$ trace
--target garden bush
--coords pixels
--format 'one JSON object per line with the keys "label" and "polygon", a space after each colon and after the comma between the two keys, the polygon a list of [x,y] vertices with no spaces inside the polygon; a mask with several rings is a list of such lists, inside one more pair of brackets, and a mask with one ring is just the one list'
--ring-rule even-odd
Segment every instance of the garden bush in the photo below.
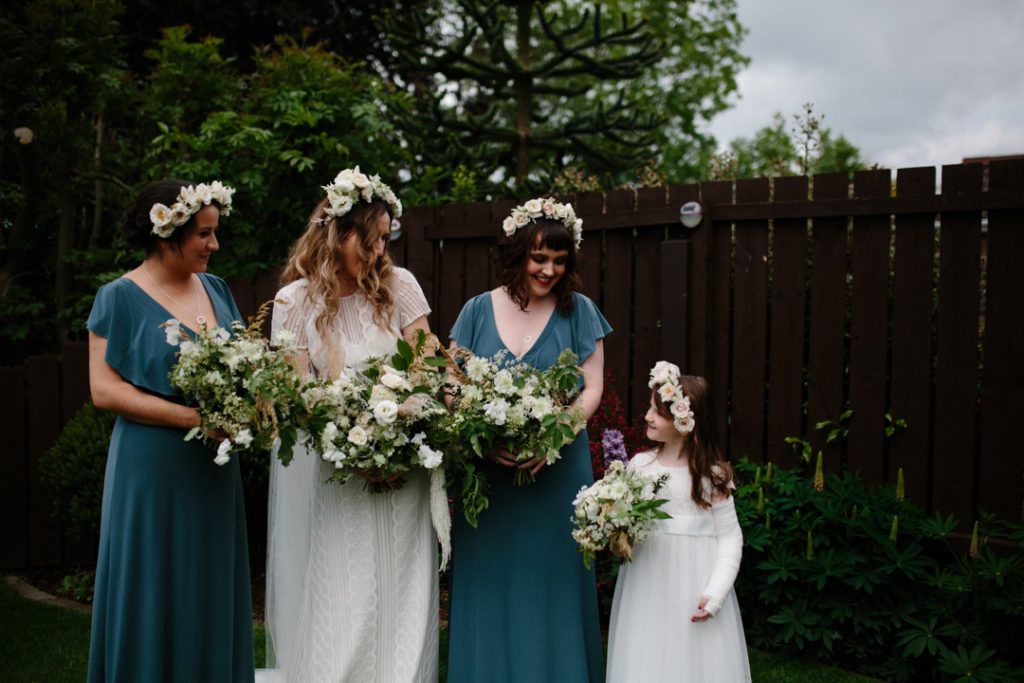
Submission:
{"label": "garden bush", "polygon": [[[51,491],[56,515],[63,522],[68,533],[79,540],[98,540],[100,525],[104,475],[110,438],[117,415],[97,408],[89,400],[68,422],[58,436],[54,444],[44,455],[40,463],[41,478]],[[266,507],[270,456],[265,452],[247,450],[236,452],[241,464],[252,565],[262,567],[266,538]]]}
{"label": "garden bush", "polygon": [[104,473],[110,437],[116,417],[111,413],[98,409],[89,400],[65,425],[53,445],[44,455],[40,463],[41,478],[53,493],[54,506],[57,517],[64,522],[65,528],[70,535],[81,540],[96,539],[99,534]]}
{"label": "garden bush", "polygon": [[1024,637],[1024,523],[1000,521],[981,513],[970,539],[956,537],[957,521],[951,516],[929,515],[903,494],[902,471],[896,485],[868,486],[859,473],[823,474],[819,465],[813,477],[805,476],[799,468],[784,470],[743,461],[736,466],[736,504],[745,539],[743,563],[736,585],[749,644],[757,648],[809,653],[826,662],[890,680],[950,680],[999,681],[1024,680],[1024,659],[1019,645]]}

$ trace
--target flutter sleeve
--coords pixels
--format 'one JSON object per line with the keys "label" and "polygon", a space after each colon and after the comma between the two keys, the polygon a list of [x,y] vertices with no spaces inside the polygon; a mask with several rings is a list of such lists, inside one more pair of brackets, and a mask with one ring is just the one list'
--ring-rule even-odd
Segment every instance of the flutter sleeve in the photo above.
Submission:
{"label": "flutter sleeve", "polygon": [[168,374],[176,359],[177,346],[167,343],[166,331],[159,326],[167,319],[159,319],[148,313],[146,308],[140,305],[140,291],[135,284],[125,278],[120,278],[101,287],[97,293],[92,309],[86,323],[87,329],[106,340],[105,362],[126,381],[140,388],[169,397],[180,397],[180,392],[171,387]]}
{"label": "flutter sleeve", "polygon": [[421,287],[413,274],[405,268],[395,268],[395,286],[396,308],[399,329],[403,329],[418,318],[429,314],[431,310]]}
{"label": "flutter sleeve", "polygon": [[603,338],[613,330],[594,302],[584,295],[575,292],[574,297],[574,307],[570,319],[572,325],[574,348],[581,362],[590,356],[596,348],[596,341]]}
{"label": "flutter sleeve", "polygon": [[460,346],[475,350],[477,321],[480,319],[479,312],[483,296],[490,296],[486,293],[475,297],[465,303],[450,331],[449,337]]}
{"label": "flutter sleeve", "polygon": [[287,285],[277,292],[272,312],[271,333],[272,340],[282,329],[294,334],[296,348],[300,350],[308,350],[308,341],[306,329],[307,319],[311,313],[311,307],[306,304],[306,295],[307,289],[305,280],[297,280]]}

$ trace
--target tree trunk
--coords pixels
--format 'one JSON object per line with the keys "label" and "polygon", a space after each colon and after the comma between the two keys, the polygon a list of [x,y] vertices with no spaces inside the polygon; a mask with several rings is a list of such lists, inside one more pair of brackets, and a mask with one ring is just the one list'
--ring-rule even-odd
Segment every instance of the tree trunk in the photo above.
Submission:
{"label": "tree trunk", "polygon": [[97,246],[102,226],[102,220],[104,197],[104,184],[102,178],[102,160],[101,153],[103,140],[104,122],[102,110],[98,115],[95,125],[96,132],[93,163],[93,170],[95,175],[94,186],[94,207],[92,225],[87,246],[87,250],[91,251]]}
{"label": "tree trunk", "polygon": [[[54,293],[55,311],[63,311],[69,290],[69,268],[68,257],[73,243],[76,205],[73,195],[69,193],[62,193],[58,205],[59,209],[56,262],[55,267]],[[62,342],[67,340],[67,329],[66,324],[58,324],[58,340]]]}
{"label": "tree trunk", "polygon": [[517,109],[517,132],[515,166],[515,183],[517,188],[521,188],[528,175],[530,167],[529,141],[530,125],[530,116],[532,104],[532,76],[529,71],[530,67],[530,19],[534,0],[519,0],[516,10],[517,14],[517,40],[518,58],[523,71],[515,77],[515,89]]}

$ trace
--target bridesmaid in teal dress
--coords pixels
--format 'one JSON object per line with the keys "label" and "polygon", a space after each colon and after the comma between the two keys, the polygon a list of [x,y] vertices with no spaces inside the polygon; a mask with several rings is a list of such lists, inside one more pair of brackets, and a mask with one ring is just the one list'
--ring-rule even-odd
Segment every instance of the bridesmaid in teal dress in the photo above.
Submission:
{"label": "bridesmaid in teal dress", "polygon": [[[604,680],[594,571],[586,570],[571,535],[572,500],[581,487],[594,482],[585,430],[561,452],[561,459],[547,467],[543,461],[516,462],[513,454],[499,450],[482,464],[490,483],[489,507],[480,513],[477,529],[470,527],[458,510],[453,523],[453,559],[448,667],[448,682],[576,682]],[[534,199],[515,209],[503,225],[504,236],[498,240],[495,264],[499,287],[467,301],[450,333],[453,343],[468,348],[478,355],[490,357],[505,349],[536,368],[550,368],[564,349],[570,348],[582,359],[583,387],[577,404],[588,418],[598,407],[603,387],[603,338],[612,330],[593,302],[578,292],[576,265],[581,223],[570,207],[548,199]],[[535,483],[513,487],[513,467],[524,467],[535,473]]]}
{"label": "bridesmaid in teal dress", "polygon": [[[173,317],[193,333],[205,325],[227,327],[241,316],[224,281],[205,272],[210,255],[219,248],[215,233],[220,215],[229,212],[232,190],[217,182],[193,187],[184,181],[164,180],[146,187],[124,218],[128,238],[148,251],[142,265],[100,289],[88,320],[90,385],[94,404],[117,414],[105,474],[88,681],[251,682],[254,678],[251,601],[246,529],[238,458],[221,467],[214,463],[215,450],[197,440],[184,442],[186,431],[200,424],[199,416],[168,383],[176,352],[160,325]],[[225,435],[209,431],[214,440]]]}

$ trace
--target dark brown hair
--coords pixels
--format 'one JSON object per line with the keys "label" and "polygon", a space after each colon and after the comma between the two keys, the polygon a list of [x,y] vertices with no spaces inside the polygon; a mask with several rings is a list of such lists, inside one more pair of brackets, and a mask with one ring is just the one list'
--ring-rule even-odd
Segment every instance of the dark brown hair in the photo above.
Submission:
{"label": "dark brown hair", "polygon": [[[695,503],[704,508],[710,507],[710,501],[704,497],[703,482],[705,478],[710,482],[712,496],[716,493],[726,496],[730,495],[729,483],[732,479],[732,468],[722,455],[717,425],[713,411],[713,404],[709,384],[703,377],[684,375],[678,380],[681,392],[690,399],[690,408],[694,415],[695,428],[683,438],[688,441],[688,465],[692,482],[691,496]],[[656,413],[672,422],[674,417],[655,389],[651,391]]]}
{"label": "dark brown hair", "polygon": [[[153,204],[160,203],[170,208],[176,202],[182,187],[194,185],[190,180],[171,178],[154,182],[144,188],[121,218],[122,228],[129,244],[134,247],[143,248],[147,255],[152,254],[162,241],[169,243],[180,249],[181,244],[196,222],[194,213],[185,224],[176,227],[169,237],[163,238],[152,232],[153,227],[150,215]],[[220,206],[214,200],[210,205]]]}
{"label": "dark brown hair", "polygon": [[563,315],[569,315],[573,309],[573,292],[580,288],[580,280],[577,270],[577,251],[572,234],[560,220],[541,218],[522,226],[511,236],[503,236],[498,239],[494,262],[496,279],[506,289],[511,299],[524,310],[529,302],[526,287],[526,264],[532,250],[546,247],[555,251],[567,251],[564,273],[552,290],[556,297],[556,310]]}

